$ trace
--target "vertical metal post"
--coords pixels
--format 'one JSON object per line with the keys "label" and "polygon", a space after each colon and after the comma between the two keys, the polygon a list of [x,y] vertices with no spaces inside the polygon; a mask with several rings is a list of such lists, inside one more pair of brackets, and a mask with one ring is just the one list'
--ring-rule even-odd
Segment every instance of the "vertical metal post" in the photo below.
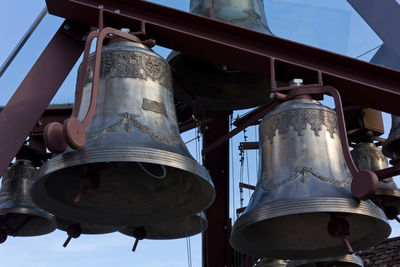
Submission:
{"label": "vertical metal post", "polygon": [[61,26],[49,43],[7,104],[0,114],[0,138],[1,142],[0,159],[0,177],[24,142],[26,138],[50,102],[69,73],[83,51],[84,45],[82,38],[88,28],[75,23],[65,21]]}
{"label": "vertical metal post", "polygon": [[[232,266],[232,249],[229,243],[229,235],[231,223],[229,217],[229,140],[226,140],[224,143],[209,153],[205,154],[203,160],[204,165],[208,170],[213,180],[216,192],[216,199],[210,208],[206,210],[208,222],[208,228],[203,234],[203,267],[228,267]],[[216,117],[216,119],[203,126],[203,149],[219,137],[229,132],[229,113],[214,112],[206,111],[203,117],[203,121],[208,118]]]}

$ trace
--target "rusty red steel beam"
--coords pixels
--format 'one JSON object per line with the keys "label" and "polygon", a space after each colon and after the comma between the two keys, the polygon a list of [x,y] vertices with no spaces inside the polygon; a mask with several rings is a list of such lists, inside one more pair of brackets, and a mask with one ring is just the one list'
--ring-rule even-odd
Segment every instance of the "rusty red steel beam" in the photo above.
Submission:
{"label": "rusty red steel beam", "polygon": [[202,153],[203,155],[215,149],[230,138],[231,138],[249,126],[255,124],[253,123],[257,121],[263,117],[281,103],[274,101],[273,102],[262,106],[252,111],[248,114],[248,116],[245,121],[243,121],[240,125],[229,132],[221,136],[212,142],[208,143],[206,147],[203,148]]}
{"label": "rusty red steel beam", "polygon": [[240,182],[239,185],[240,188],[244,188],[252,190],[255,190],[256,188],[257,187],[249,184],[248,184]]}
{"label": "rusty red steel beam", "polygon": [[[208,227],[203,234],[203,267],[232,266],[232,249],[229,243],[231,222],[229,216],[229,140],[226,140],[211,153],[205,154],[203,161],[204,165],[210,173],[215,187],[216,197],[212,205],[205,211],[208,221]],[[203,122],[209,118],[214,118],[206,124],[202,125],[203,139],[203,147],[207,147],[208,143],[212,142],[219,136],[223,135],[229,131],[229,113],[208,111],[203,113]]]}
{"label": "rusty red steel beam", "polygon": [[251,150],[258,149],[259,147],[259,142],[240,142],[239,149],[247,150]]}
{"label": "rusty red steel beam", "polygon": [[20,85],[0,114],[0,139],[2,143],[0,153],[0,174],[3,174],[8,165],[16,154],[50,102],[69,73],[83,51],[84,43],[82,38],[85,33],[86,26],[84,27],[75,23],[65,21],[58,30]]}
{"label": "rusty red steel beam", "polygon": [[329,85],[338,89],[343,99],[355,104],[362,105],[395,114],[400,116],[400,109],[396,108],[400,100],[400,71],[394,70],[316,48],[257,32],[209,18],[181,11],[145,1],[117,0],[46,0],[49,13],[96,27],[98,23],[99,3],[104,6],[104,25],[117,28],[126,27],[133,29],[139,28],[141,22],[145,23],[147,37],[155,39],[159,45],[220,63],[252,72],[263,74],[268,73],[271,60],[275,58],[275,63],[281,67],[276,71],[293,76],[305,75],[311,71],[320,71],[324,85]]}

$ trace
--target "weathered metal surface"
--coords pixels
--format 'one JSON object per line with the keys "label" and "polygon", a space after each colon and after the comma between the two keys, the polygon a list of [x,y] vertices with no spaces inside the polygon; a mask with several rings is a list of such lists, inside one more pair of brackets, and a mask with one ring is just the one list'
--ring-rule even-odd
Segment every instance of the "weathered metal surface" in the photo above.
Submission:
{"label": "weathered metal surface", "polygon": [[[118,225],[129,226],[152,224],[195,214],[207,208],[213,201],[215,193],[208,171],[194,160],[181,139],[176,119],[170,73],[167,62],[144,45],[132,42],[114,42],[102,48],[102,58],[97,101],[93,118],[86,131],[86,145],[81,149],[75,151],[69,150],[51,159],[42,166],[31,191],[35,203],[59,217],[68,219],[72,221],[93,224]],[[93,69],[93,63],[89,63],[81,104],[77,119],[82,120],[86,115],[90,105]],[[143,108],[143,98],[162,104],[165,108],[166,115]]]}

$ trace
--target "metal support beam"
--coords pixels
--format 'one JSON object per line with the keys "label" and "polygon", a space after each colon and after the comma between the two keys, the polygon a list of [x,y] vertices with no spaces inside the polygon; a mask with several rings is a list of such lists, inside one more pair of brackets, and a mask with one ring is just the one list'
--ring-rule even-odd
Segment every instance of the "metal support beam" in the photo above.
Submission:
{"label": "metal support beam", "polygon": [[[208,222],[208,228],[203,234],[203,267],[211,267],[232,266],[232,249],[229,243],[231,223],[229,217],[229,140],[227,140],[212,152],[205,154],[203,162],[205,167],[208,169],[213,180],[216,192],[216,199],[209,209],[206,210]],[[229,114],[225,113],[224,117],[220,112],[205,112],[203,121],[209,118],[218,118],[206,124],[203,128],[203,147],[205,147],[219,137],[229,132]]]}
{"label": "metal support beam", "polygon": [[46,0],[50,13],[96,27],[98,23],[99,3],[103,6],[105,26],[110,26],[115,28],[128,27],[135,30],[143,21],[146,29],[147,37],[155,39],[159,45],[247,71],[264,74],[269,73],[270,63],[273,59],[277,67],[277,79],[284,80],[299,76],[313,81],[316,71],[320,71],[324,85],[334,86],[340,92],[343,99],[353,103],[400,115],[398,104],[400,100],[400,72],[319,49],[250,30],[230,24],[155,4],[148,1],[108,0]]}
{"label": "metal support beam", "polygon": [[82,38],[88,28],[75,23],[66,21],[61,26],[49,43],[27,75],[0,114],[0,140],[2,140],[0,155],[0,175],[4,172],[7,167],[24,142],[26,138],[33,128],[67,76],[83,51],[84,45]]}

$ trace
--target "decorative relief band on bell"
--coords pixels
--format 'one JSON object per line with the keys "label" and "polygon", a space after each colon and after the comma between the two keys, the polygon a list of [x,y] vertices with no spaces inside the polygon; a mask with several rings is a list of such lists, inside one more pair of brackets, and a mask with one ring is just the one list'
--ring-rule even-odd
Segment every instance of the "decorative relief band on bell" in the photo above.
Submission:
{"label": "decorative relief band on bell", "polygon": [[276,134],[276,130],[278,130],[278,134],[282,136],[284,140],[289,132],[289,128],[291,125],[298,134],[298,136],[302,136],[304,131],[307,129],[307,125],[310,124],[311,126],[311,130],[314,131],[315,135],[319,137],[319,133],[322,129],[322,125],[326,126],[327,130],[330,134],[330,137],[333,138],[333,134],[337,133],[338,131],[337,117],[336,117],[335,113],[319,109],[299,109],[291,110],[275,114],[267,118],[262,121],[262,125],[266,125],[265,129],[266,133],[266,136],[270,141],[271,144],[273,142],[273,138]]}
{"label": "decorative relief band on bell", "polygon": [[125,131],[130,132],[133,126],[151,137],[163,142],[168,145],[176,145],[180,143],[182,138],[177,134],[173,135],[169,137],[164,137],[157,133],[152,132],[149,127],[140,123],[136,118],[140,117],[140,115],[133,114],[127,113],[129,112],[125,112],[123,113],[117,114],[122,117],[120,120],[103,129],[88,133],[87,136],[87,140],[92,140],[96,139],[101,136],[106,136],[117,131],[120,127],[124,127]]}
{"label": "decorative relief band on bell", "polygon": [[164,115],[167,119],[168,117],[165,105],[162,103],[144,98],[143,97],[142,109],[149,111],[150,111]]}
{"label": "decorative relief band on bell", "polygon": [[306,176],[307,173],[309,173],[316,178],[324,182],[326,182],[335,185],[341,186],[343,187],[349,185],[352,179],[352,177],[350,173],[347,174],[344,180],[340,181],[332,178],[325,177],[314,172],[312,168],[305,167],[301,167],[296,169],[294,174],[288,177],[281,182],[277,184],[266,185],[263,181],[262,183],[262,187],[265,191],[269,192],[274,191],[287,184],[294,181],[295,180],[301,176],[302,176],[301,182],[305,184],[310,180]]}
{"label": "decorative relief band on bell", "polygon": [[[100,79],[111,78],[134,78],[146,80],[150,79],[159,83],[167,89],[172,89],[172,80],[168,65],[162,58],[135,51],[111,51],[109,52],[102,52],[100,68]],[[85,79],[85,84],[92,82],[93,77],[94,57],[89,58],[88,70]]]}
{"label": "decorative relief band on bell", "polygon": [[379,161],[383,162],[387,164],[387,159],[377,147],[376,149],[372,150],[373,149],[366,150],[362,150],[358,151],[361,153],[355,153],[353,151],[352,156],[357,166],[357,163],[365,161],[373,161],[371,162]]}

